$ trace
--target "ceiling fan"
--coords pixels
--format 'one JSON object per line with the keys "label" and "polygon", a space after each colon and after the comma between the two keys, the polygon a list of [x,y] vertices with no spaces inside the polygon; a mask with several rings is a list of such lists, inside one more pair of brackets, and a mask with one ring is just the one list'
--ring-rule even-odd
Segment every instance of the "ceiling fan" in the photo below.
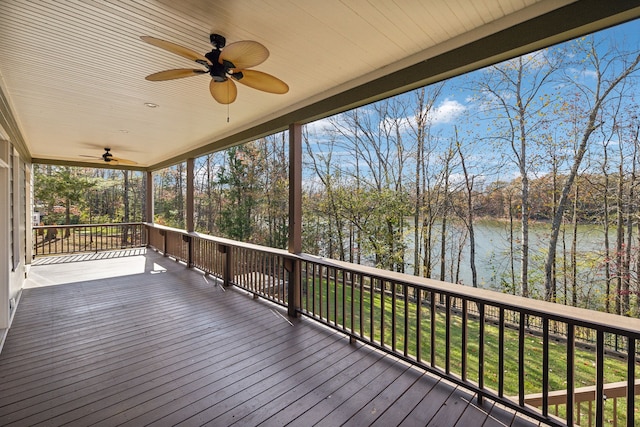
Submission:
{"label": "ceiling fan", "polygon": [[236,81],[249,87],[269,93],[282,94],[288,92],[289,88],[285,82],[269,74],[259,71],[247,69],[256,66],[267,60],[269,53],[268,49],[258,42],[249,40],[234,42],[225,47],[226,43],[226,38],[218,34],[210,34],[210,42],[214,49],[204,55],[174,43],[149,36],[141,36],[142,40],[150,44],[191,60],[204,67],[204,69],[172,69],[151,74],[145,78],[150,81],[161,81],[181,78],[205,74],[209,74],[212,79],[209,86],[211,94],[216,101],[222,104],[229,104],[235,101],[237,94]]}
{"label": "ceiling fan", "polygon": [[133,161],[125,159],[119,158],[114,157],[111,152],[111,148],[106,147],[104,148],[105,152],[99,157],[84,155],[79,155],[82,157],[89,157],[97,161],[102,161],[108,164],[119,165],[119,164],[124,165],[136,165],[137,163]]}

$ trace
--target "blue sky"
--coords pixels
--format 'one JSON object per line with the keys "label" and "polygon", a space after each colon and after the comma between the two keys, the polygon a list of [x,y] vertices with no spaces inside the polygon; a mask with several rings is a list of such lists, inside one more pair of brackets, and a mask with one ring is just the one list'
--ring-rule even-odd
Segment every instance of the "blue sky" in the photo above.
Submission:
{"label": "blue sky", "polygon": [[[444,147],[450,144],[454,134],[454,125],[458,130],[459,139],[467,149],[468,162],[478,175],[482,174],[482,168],[499,163],[507,165],[500,171],[500,176],[486,177],[486,180],[501,179],[511,179],[519,175],[513,161],[509,167],[509,148],[497,145],[495,136],[496,119],[487,113],[486,106],[481,103],[488,98],[474,90],[476,80],[483,80],[488,72],[486,68],[457,77],[446,82],[443,90],[431,114],[431,132],[440,140]],[[598,32],[592,35],[598,47],[598,54],[604,56],[613,46],[625,51],[640,52],[640,19]],[[589,90],[595,81],[595,69],[589,68],[586,62],[564,66],[563,74],[571,76],[574,80],[582,84],[581,90]],[[328,154],[326,129],[331,127],[328,123],[339,118],[321,120],[307,126],[314,137],[314,152]],[[531,139],[542,139],[544,133],[570,144],[570,129],[565,121],[552,123],[550,119],[547,129],[530,135]],[[538,95],[553,97],[555,92],[562,92],[565,82],[558,73],[552,82]],[[635,86],[627,91],[627,108],[633,108],[637,111],[639,86],[637,81]],[[351,153],[336,148],[333,152],[334,159],[343,166],[351,160]],[[410,106],[414,96],[412,92],[396,97]],[[359,114],[374,114],[374,106],[360,107]],[[535,174],[540,175],[549,171],[544,165],[536,165]],[[542,156],[542,148],[533,145],[530,154]],[[409,112],[407,117],[395,117],[394,120],[407,123],[412,120]],[[549,49],[554,52],[572,44],[568,42]],[[528,55],[528,59],[535,59],[536,55],[542,56],[542,52],[534,52]],[[567,156],[572,157],[570,145],[563,147]],[[572,61],[571,52],[567,52],[563,59]],[[402,139],[410,142],[411,138],[408,131]],[[591,139],[603,138],[605,136],[594,134]],[[566,97],[572,92],[563,92],[561,96]],[[635,72],[636,80],[640,72]],[[613,141],[611,148],[618,142]],[[311,171],[307,171],[308,178]]]}

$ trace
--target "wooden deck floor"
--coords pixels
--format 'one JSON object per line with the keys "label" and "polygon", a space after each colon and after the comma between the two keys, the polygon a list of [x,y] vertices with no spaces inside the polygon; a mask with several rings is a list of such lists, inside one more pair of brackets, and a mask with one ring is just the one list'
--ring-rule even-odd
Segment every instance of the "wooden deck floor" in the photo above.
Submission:
{"label": "wooden deck floor", "polygon": [[351,344],[344,335],[315,325],[310,319],[288,319],[282,310],[234,289],[222,289],[213,279],[153,252],[69,263],[47,261],[33,267],[0,358],[0,425],[61,425],[142,426],[146,425],[279,426],[287,425],[470,426],[539,425],[489,402],[478,408],[474,395],[360,344]]}

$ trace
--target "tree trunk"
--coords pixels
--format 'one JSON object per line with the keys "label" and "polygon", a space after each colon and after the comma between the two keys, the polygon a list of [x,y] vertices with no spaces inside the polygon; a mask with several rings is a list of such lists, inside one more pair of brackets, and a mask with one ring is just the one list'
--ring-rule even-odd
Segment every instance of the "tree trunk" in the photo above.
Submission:
{"label": "tree trunk", "polygon": [[622,157],[619,167],[618,183],[616,195],[617,199],[616,206],[617,213],[616,236],[616,314],[620,315],[625,313],[625,308],[623,304],[622,294],[623,290],[623,257],[624,235],[623,201],[624,183]]}
{"label": "tree trunk", "polygon": [[575,186],[573,210],[572,227],[571,261],[571,274],[572,296],[572,304],[575,308],[577,305],[577,296],[578,292],[577,277],[577,236],[578,232],[577,228],[578,224],[578,206],[579,186],[577,182]]}
{"label": "tree trunk", "polygon": [[611,275],[611,260],[609,234],[609,199],[608,195],[609,183],[608,160],[608,154],[607,147],[605,144],[603,152],[603,160],[602,171],[604,179],[603,204],[603,220],[604,236],[605,284],[606,288],[605,303],[605,311],[610,314],[611,311],[611,284],[612,280]]}
{"label": "tree trunk", "polygon": [[630,315],[630,296],[632,288],[631,285],[631,266],[632,256],[633,224],[634,216],[637,212],[634,211],[635,201],[635,194],[634,189],[636,178],[636,150],[633,151],[632,158],[632,166],[631,175],[629,179],[628,190],[626,218],[626,229],[627,233],[626,240],[627,244],[625,248],[623,267],[623,305],[627,314]]}
{"label": "tree trunk", "polygon": [[[474,177],[470,177],[466,165],[464,156],[461,150],[461,145],[457,142],[457,147],[460,158],[465,180],[465,184],[467,192],[466,196],[466,214],[467,218],[466,223],[469,237],[470,253],[470,265],[472,276],[472,286],[477,288],[477,274],[475,258],[475,242],[474,223],[473,200],[473,193]],[[456,138],[457,141],[457,128],[455,128]]]}
{"label": "tree trunk", "polygon": [[509,259],[510,267],[511,283],[512,291],[515,296],[516,292],[515,260],[514,232],[514,223],[513,206],[512,195],[510,192],[508,198],[509,220]]}

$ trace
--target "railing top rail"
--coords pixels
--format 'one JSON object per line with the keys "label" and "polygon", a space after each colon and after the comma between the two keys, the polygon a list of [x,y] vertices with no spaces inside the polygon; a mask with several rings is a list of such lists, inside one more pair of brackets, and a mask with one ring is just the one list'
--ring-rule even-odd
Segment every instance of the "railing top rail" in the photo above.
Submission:
{"label": "railing top rail", "polygon": [[43,225],[34,225],[32,228],[35,230],[41,229],[58,228],[72,228],[91,227],[95,227],[118,226],[124,226],[143,225],[143,222],[127,222],[125,223],[109,223],[87,224],[77,224],[61,225],[57,224]]}
{"label": "railing top rail", "polygon": [[284,257],[293,258],[297,258],[298,256],[282,249],[272,248],[255,244],[241,242],[220,237],[216,237],[196,232],[190,232],[162,225],[148,223],[144,224],[154,228],[173,232],[189,236],[191,236],[225,245],[265,252]]}

